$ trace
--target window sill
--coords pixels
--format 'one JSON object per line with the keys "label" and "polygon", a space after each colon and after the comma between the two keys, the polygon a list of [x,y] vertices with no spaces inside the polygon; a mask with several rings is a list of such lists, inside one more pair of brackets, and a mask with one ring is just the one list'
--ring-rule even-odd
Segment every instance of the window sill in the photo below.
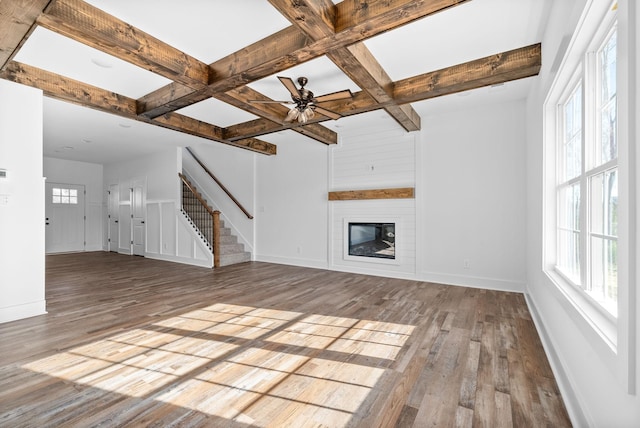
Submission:
{"label": "window sill", "polygon": [[584,319],[589,326],[602,340],[613,353],[617,353],[617,323],[608,316],[586,295],[571,284],[567,282],[563,276],[554,270],[544,270],[547,276],[556,287],[566,302]]}

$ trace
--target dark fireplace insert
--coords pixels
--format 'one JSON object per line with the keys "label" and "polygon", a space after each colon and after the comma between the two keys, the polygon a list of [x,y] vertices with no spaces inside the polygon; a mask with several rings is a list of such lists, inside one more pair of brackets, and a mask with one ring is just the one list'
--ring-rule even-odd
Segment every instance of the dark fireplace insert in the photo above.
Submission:
{"label": "dark fireplace insert", "polygon": [[348,223],[348,254],[351,256],[357,256],[390,259],[395,259],[395,223]]}

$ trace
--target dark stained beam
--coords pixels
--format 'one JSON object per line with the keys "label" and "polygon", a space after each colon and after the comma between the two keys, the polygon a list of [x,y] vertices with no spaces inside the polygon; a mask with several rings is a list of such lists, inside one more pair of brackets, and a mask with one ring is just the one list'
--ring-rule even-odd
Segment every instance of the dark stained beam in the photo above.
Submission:
{"label": "dark stained beam", "polygon": [[[208,96],[229,91],[323,55],[327,52],[350,45],[470,0],[390,0],[386,1],[346,0],[335,7],[336,34],[314,41],[295,26],[289,27],[210,65],[213,73]],[[148,109],[141,113],[147,117],[151,117],[181,108],[207,98],[206,90],[196,90],[190,95],[172,88],[165,87],[140,99]]]}
{"label": "dark stained beam", "polygon": [[[361,88],[368,93],[377,101],[381,103],[392,103],[392,80],[363,43],[356,43],[348,47],[341,47],[327,53],[327,57],[332,60],[335,64]],[[320,40],[335,36],[335,21],[337,13],[337,7],[329,0],[302,1],[292,2],[285,0],[269,0],[271,4],[295,26],[314,40]],[[420,129],[420,117],[410,105],[400,106],[391,104],[384,109],[402,126],[408,131],[414,131]]]}
{"label": "dark stained beam", "polygon": [[134,99],[28,65],[12,61],[0,73],[0,78],[41,89],[46,96],[64,101],[73,103],[105,112],[194,135],[210,140],[257,152],[268,155],[276,154],[276,146],[272,144],[253,138],[239,138],[235,141],[228,141],[223,138],[223,132],[222,128],[174,113],[156,120],[149,120],[137,115],[137,103]]}
{"label": "dark stained beam", "polygon": [[0,70],[4,69],[8,62],[12,59],[34,28],[36,19],[51,2],[51,0],[25,0],[21,1],[0,1]]}
{"label": "dark stained beam", "polygon": [[478,88],[507,82],[536,75],[539,73],[541,65],[541,45],[540,43],[501,53],[436,71],[412,77],[395,82],[393,92],[395,101],[402,104],[434,98],[439,96],[452,94]]}
{"label": "dark stained beam", "polygon": [[136,100],[97,87],[19,62],[11,61],[0,74],[0,78],[36,88],[42,90],[46,96],[60,100],[92,108],[97,110],[135,119],[136,115]]}
{"label": "dark stained beam", "polygon": [[[250,81],[257,80],[261,77],[249,80],[244,73],[248,70],[264,64],[272,64],[286,59],[291,52],[299,51],[308,45],[311,40],[294,27],[288,27],[211,64],[210,67],[217,83],[217,87],[195,90],[177,83],[172,83],[146,95],[138,100],[143,110],[139,113],[146,117],[152,118],[165,113],[177,110],[211,97],[213,93],[223,93],[242,86]],[[282,69],[288,68],[296,64],[291,64]]]}
{"label": "dark stained beam", "polygon": [[393,82],[386,72],[363,43],[357,43],[347,48],[343,48],[332,51],[327,56],[346,74],[374,99],[379,103],[386,104],[385,110],[391,116],[407,131],[415,131],[420,129],[421,123],[420,117],[410,104],[399,105],[394,102],[393,93]]}
{"label": "dark stained beam", "polygon": [[210,68],[206,64],[87,3],[80,0],[57,0],[37,21],[38,25],[141,67],[176,82],[181,83],[195,89],[205,88],[209,81]]}
{"label": "dark stained beam", "polygon": [[[535,44],[529,46],[493,55],[436,71],[409,78],[393,83],[394,91],[394,100],[389,103],[379,103],[363,90],[354,94],[353,99],[326,103],[322,105],[344,116],[355,115],[387,107],[390,104],[400,104],[420,101],[473,89],[507,82],[537,75],[541,66],[541,44]],[[246,123],[254,131],[253,136],[263,135],[279,130],[278,125],[268,121],[258,120]],[[309,121],[314,124],[327,119],[320,117],[315,117]],[[236,124],[236,129],[242,129],[246,124]],[[254,132],[262,128],[262,134]]]}

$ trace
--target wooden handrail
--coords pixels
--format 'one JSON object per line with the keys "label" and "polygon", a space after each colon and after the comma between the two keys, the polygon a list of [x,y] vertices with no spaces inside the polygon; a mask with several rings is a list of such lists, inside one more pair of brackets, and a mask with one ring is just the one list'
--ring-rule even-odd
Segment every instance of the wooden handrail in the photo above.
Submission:
{"label": "wooden handrail", "polygon": [[200,195],[183,174],[178,173],[178,175],[184,185],[188,188],[191,193],[199,202],[206,211],[210,214],[212,218],[213,238],[211,243],[213,250],[213,262],[214,268],[220,267],[220,211],[216,210],[212,210],[206,202]]}
{"label": "wooden handrail", "polygon": [[214,215],[214,211],[210,208],[206,202],[200,195],[183,174],[179,173],[178,174],[184,184],[188,187],[191,192],[202,205],[212,216]]}
{"label": "wooden handrail", "polygon": [[186,149],[196,161],[204,170],[216,183],[229,197],[247,217],[247,218],[252,219],[254,218],[242,205],[230,192],[216,177],[204,164],[195,154],[188,146]]}

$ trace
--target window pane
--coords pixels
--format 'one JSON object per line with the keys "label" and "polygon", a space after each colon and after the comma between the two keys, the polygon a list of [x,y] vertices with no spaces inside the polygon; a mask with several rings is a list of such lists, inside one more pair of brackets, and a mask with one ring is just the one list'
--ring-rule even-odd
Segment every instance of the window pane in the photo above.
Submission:
{"label": "window pane", "polygon": [[559,209],[558,222],[559,227],[572,230],[579,231],[580,219],[580,187],[579,183],[577,183],[560,189],[558,205]]}
{"label": "window pane", "polygon": [[57,188],[53,188],[52,191],[52,195],[57,196],[61,195],[61,189]]}
{"label": "window pane", "polygon": [[61,199],[61,203],[66,204],[70,203],[69,202],[69,196],[62,196]]}
{"label": "window pane", "polygon": [[77,201],[77,196],[70,196],[69,199],[70,204],[75,204],[79,203]]}
{"label": "window pane", "polygon": [[564,128],[563,145],[563,151],[562,155],[564,161],[562,165],[564,170],[561,176],[562,182],[578,176],[581,173],[582,153],[581,147],[582,143],[582,86],[579,84],[563,106],[563,124]]}
{"label": "window pane", "polygon": [[618,178],[617,169],[606,172],[604,185],[605,185],[606,198],[605,203],[606,218],[605,225],[605,234],[618,237]]}
{"label": "window pane", "polygon": [[590,231],[595,234],[605,235],[617,237],[618,217],[618,190],[617,169],[613,169],[594,176],[590,178]]}
{"label": "window pane", "polygon": [[600,126],[601,130],[599,140],[596,144],[594,155],[595,155],[595,166],[597,166],[617,158],[617,111],[616,56],[617,34],[615,30],[605,42],[599,53],[600,81],[599,82],[601,96],[599,109],[600,113]]}
{"label": "window pane", "polygon": [[580,185],[577,183],[570,186],[565,186],[559,189],[558,196],[558,240],[557,244],[558,252],[558,258],[557,262],[558,266],[563,272],[567,276],[577,285],[581,285],[580,266]]}
{"label": "window pane", "polygon": [[617,241],[614,239],[591,237],[591,288],[588,293],[612,314],[617,316],[617,286],[618,282],[617,277]]}
{"label": "window pane", "polygon": [[62,193],[61,192],[62,196],[69,196],[69,190],[70,189],[65,188],[61,189]]}
{"label": "window pane", "polygon": [[75,197],[73,196],[77,197],[77,189],[69,189],[70,193],[68,194],[73,197]]}
{"label": "window pane", "polygon": [[61,197],[56,195],[55,195],[51,198],[53,198],[52,201],[54,204],[58,204],[61,203]]}
{"label": "window pane", "polygon": [[558,230],[558,267],[575,285],[581,285],[580,274],[580,236],[579,232],[564,230]]}

